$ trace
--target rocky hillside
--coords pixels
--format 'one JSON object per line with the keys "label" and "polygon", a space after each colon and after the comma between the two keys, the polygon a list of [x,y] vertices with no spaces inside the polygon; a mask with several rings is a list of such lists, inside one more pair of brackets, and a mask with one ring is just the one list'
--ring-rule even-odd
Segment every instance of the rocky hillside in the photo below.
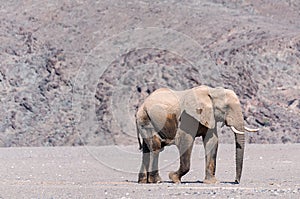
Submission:
{"label": "rocky hillside", "polygon": [[[114,0],[88,1],[50,0],[18,1],[2,2],[0,9],[0,112],[0,146],[51,146],[78,145],[137,144],[134,122],[134,115],[136,108],[147,95],[159,87],[168,87],[179,90],[202,84],[213,86],[221,86],[233,89],[241,99],[246,125],[261,128],[260,133],[248,134],[248,143],[300,143],[300,80],[300,2],[295,0],[227,0],[181,1],[177,0],[155,1],[146,0],[120,1]],[[234,138],[225,126],[219,133],[221,142],[232,143]]]}

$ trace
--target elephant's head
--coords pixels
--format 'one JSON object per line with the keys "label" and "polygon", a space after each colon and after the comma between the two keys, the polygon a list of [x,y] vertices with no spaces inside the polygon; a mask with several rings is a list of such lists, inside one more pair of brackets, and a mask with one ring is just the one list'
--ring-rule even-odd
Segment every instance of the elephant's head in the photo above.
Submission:
{"label": "elephant's head", "polygon": [[185,112],[193,118],[209,129],[216,128],[216,122],[223,122],[234,130],[235,134],[236,148],[236,182],[239,183],[241,176],[243,163],[244,149],[245,140],[244,129],[244,121],[241,106],[238,98],[234,92],[230,90],[222,88],[212,88],[205,86],[200,86],[190,90],[184,95],[184,100],[181,105],[182,109],[182,112]]}

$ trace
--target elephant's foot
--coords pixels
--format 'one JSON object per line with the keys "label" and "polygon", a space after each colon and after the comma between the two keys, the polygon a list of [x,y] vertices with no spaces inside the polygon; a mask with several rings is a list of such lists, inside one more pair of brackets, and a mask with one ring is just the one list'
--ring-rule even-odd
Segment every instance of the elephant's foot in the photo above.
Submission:
{"label": "elephant's foot", "polygon": [[147,183],[147,175],[144,173],[139,173],[138,178],[138,183]]}
{"label": "elephant's foot", "polygon": [[173,181],[175,183],[181,183],[181,178],[178,174],[177,172],[170,172],[169,175],[169,179]]}
{"label": "elephant's foot", "polygon": [[147,174],[143,173],[139,173],[138,178],[138,183],[160,183],[162,182],[162,178],[160,177],[158,173],[154,174],[149,174],[147,179]]}
{"label": "elephant's foot", "polygon": [[153,175],[150,174],[148,178],[148,183],[161,183],[162,182],[162,178],[160,177],[158,173],[157,173]]}
{"label": "elephant's foot", "polygon": [[203,182],[203,183],[208,184],[216,184],[220,182],[214,177],[209,177],[211,178],[205,178]]}

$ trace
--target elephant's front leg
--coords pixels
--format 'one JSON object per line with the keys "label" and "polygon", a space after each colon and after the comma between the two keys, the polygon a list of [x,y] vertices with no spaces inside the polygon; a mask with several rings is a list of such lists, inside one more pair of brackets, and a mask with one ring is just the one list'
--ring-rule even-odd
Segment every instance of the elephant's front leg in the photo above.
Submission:
{"label": "elephant's front leg", "polygon": [[203,136],[203,140],[205,151],[205,178],[203,182],[209,184],[217,183],[217,180],[215,176],[216,166],[216,162],[218,146],[218,140],[217,133],[216,129],[209,129],[206,134],[207,135]]}
{"label": "elephant's front leg", "polygon": [[175,143],[179,150],[180,156],[180,166],[178,170],[174,172],[170,172],[169,174],[169,178],[175,183],[181,183],[181,179],[190,169],[190,159],[192,151],[194,140],[194,138],[190,135],[180,130],[178,133],[178,134],[182,134],[176,138]]}

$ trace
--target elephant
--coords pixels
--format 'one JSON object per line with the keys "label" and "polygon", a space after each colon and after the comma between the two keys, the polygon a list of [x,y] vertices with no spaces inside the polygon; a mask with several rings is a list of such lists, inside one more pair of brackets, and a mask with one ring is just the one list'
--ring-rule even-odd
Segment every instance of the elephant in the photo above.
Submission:
{"label": "elephant", "polygon": [[190,169],[190,159],[195,137],[202,137],[205,153],[205,178],[202,182],[211,184],[218,182],[215,176],[218,145],[217,123],[222,121],[222,125],[229,126],[234,133],[235,137],[236,151],[236,175],[234,183],[240,183],[242,171],[245,145],[245,131],[252,132],[258,131],[260,129],[252,129],[244,126],[244,120],[240,103],[238,98],[234,91],[220,87],[213,88],[205,85],[201,85],[193,88],[181,91],[175,91],[168,88],[160,88],[151,93],[138,108],[136,114],[136,119],[137,135],[140,148],[142,152],[142,162],[138,177],[138,183],[158,183],[162,182],[159,172],[158,165],[159,154],[167,145],[176,145],[179,151],[180,157],[180,165],[178,170],[169,173],[169,178],[175,183],[181,183],[181,179]]}

